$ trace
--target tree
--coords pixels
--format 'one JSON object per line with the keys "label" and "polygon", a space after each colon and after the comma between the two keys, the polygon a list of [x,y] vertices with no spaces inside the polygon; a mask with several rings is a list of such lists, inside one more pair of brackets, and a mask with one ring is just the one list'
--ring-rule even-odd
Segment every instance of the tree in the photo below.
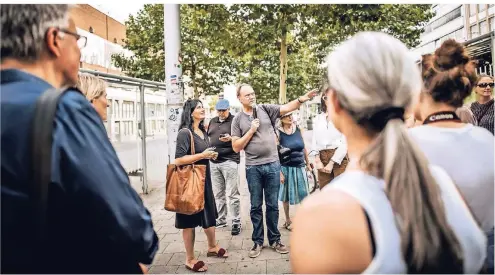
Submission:
{"label": "tree", "polygon": [[249,82],[260,94],[261,99],[276,98],[276,87],[278,87],[279,99],[280,104],[287,101],[287,89],[291,99],[296,91],[298,95],[306,88],[317,86],[321,72],[317,65],[322,63],[324,57],[334,46],[360,31],[384,31],[398,38],[411,47],[416,46],[419,42],[419,37],[422,31],[422,27],[433,15],[430,10],[430,5],[297,5],[293,4],[275,5],[247,5],[243,4],[230,7],[231,16],[235,30],[230,31],[237,42],[229,53],[240,60],[240,80],[249,78]]}
{"label": "tree", "polygon": [[[232,73],[233,60],[225,55],[227,51],[223,44],[229,34],[222,28],[230,16],[224,5],[180,5],[181,19],[181,39],[182,69],[184,75],[188,75],[191,79],[190,85],[194,87],[194,97],[198,97],[201,93],[216,94],[223,90],[223,85],[234,81],[235,79]],[[125,48],[133,52],[134,56],[130,57],[120,54],[111,56],[115,66],[120,68],[127,74],[131,76],[156,81],[165,81],[164,28],[164,6],[160,4],[146,4],[135,17],[131,15],[125,23],[127,28],[126,33]]]}

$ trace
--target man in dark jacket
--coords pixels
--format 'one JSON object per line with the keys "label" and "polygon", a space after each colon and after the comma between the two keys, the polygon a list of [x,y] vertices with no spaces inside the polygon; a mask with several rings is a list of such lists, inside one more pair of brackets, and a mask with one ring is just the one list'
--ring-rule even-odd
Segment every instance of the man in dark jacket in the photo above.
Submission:
{"label": "man in dark jacket", "polygon": [[73,87],[77,82],[81,50],[86,44],[86,38],[78,34],[74,22],[69,15],[70,5],[2,5],[0,11],[1,30],[0,99],[1,125],[1,273],[74,273],[78,274],[97,273],[141,273],[140,263],[150,265],[158,249],[158,239],[153,227],[150,214],[133,188],[107,136],[102,120],[92,106],[80,92],[71,88],[60,99],[54,121],[51,170],[51,183],[48,188],[45,234],[41,239],[45,245],[37,245],[34,204],[36,194],[29,192],[33,179],[33,173],[30,137],[36,101],[47,89]]}
{"label": "man in dark jacket", "polygon": [[[237,235],[241,232],[240,210],[239,177],[239,173],[238,168],[240,160],[239,153],[233,152],[231,137],[231,126],[233,118],[229,111],[230,107],[228,100],[222,99],[217,102],[216,107],[218,116],[211,120],[208,129],[208,134],[211,146],[214,146],[219,154],[217,160],[211,160],[210,167],[214,194],[219,215],[216,224],[218,228],[227,226],[226,218],[228,212],[232,219],[232,235]],[[228,204],[225,197],[228,197]]]}

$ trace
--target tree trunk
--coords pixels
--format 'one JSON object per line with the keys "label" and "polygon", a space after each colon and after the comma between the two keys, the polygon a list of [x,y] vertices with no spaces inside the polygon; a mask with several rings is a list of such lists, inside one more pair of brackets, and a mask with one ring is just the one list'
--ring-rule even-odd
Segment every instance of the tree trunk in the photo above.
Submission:
{"label": "tree trunk", "polygon": [[191,79],[193,86],[193,99],[195,99],[199,98],[198,91],[198,89],[196,81],[196,63],[194,62],[192,62],[191,67]]}
{"label": "tree trunk", "polygon": [[280,81],[279,100],[279,104],[285,104],[287,101],[286,95],[287,89],[287,62],[287,32],[285,27],[283,27],[282,30],[281,42],[280,51]]}

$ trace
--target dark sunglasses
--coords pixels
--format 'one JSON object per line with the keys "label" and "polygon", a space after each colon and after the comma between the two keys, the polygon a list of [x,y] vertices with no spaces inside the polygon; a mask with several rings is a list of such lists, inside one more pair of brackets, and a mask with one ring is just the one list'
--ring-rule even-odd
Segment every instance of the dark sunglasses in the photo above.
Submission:
{"label": "dark sunglasses", "polygon": [[222,113],[228,111],[226,110],[217,110],[217,112],[221,112]]}
{"label": "dark sunglasses", "polygon": [[484,88],[488,86],[492,87],[493,88],[495,84],[493,82],[491,83],[481,83],[476,86],[483,88]]}

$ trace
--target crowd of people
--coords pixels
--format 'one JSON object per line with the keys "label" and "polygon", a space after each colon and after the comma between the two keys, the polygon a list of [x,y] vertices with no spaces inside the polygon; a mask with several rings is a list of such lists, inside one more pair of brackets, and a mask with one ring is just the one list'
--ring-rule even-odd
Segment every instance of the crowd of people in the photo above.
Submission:
{"label": "crowd of people", "polygon": [[[235,115],[231,114],[229,100],[219,100],[215,107],[217,116],[204,126],[205,110],[200,99],[189,99],[184,104],[177,139],[175,165],[204,164],[204,209],[194,214],[175,213],[175,227],[181,229],[185,251],[184,267],[195,272],[205,272],[209,267],[195,255],[195,227],[202,227],[208,242],[207,257],[228,258],[230,253],[216,242],[216,229],[229,226],[233,238],[242,232],[240,189],[240,169],[244,169],[250,200],[249,214],[253,229],[249,257],[257,258],[265,247],[265,220],[269,247],[280,254],[290,254],[293,273],[494,273],[494,77],[476,74],[476,65],[460,43],[448,39],[432,54],[424,56],[418,66],[402,42],[385,33],[363,31],[342,43],[329,54],[321,86],[284,105],[256,104],[256,93],[249,84],[239,84],[235,92],[243,108]],[[2,5],[0,20],[2,24],[0,79],[1,83],[2,185],[2,273],[146,273],[158,249],[158,238],[149,212],[132,186],[102,125],[107,116],[106,83],[98,77],[78,72],[81,50],[86,44],[86,38],[78,34],[67,5]],[[32,131],[36,104],[42,93],[54,88],[63,92],[55,116],[49,171],[45,171],[50,180],[45,234],[37,240],[34,203],[38,195],[33,192],[33,152]],[[315,119],[311,144],[305,144],[304,131],[293,119],[294,112],[317,95],[321,96],[322,112]],[[290,245],[282,243],[279,222],[279,202],[283,207],[285,221],[281,227],[292,232]],[[309,196],[308,180],[317,169],[319,192]],[[293,219],[290,214],[290,205],[300,205]],[[476,100],[468,105],[464,102],[473,92]],[[240,166],[242,150],[245,157],[245,168]]]}

